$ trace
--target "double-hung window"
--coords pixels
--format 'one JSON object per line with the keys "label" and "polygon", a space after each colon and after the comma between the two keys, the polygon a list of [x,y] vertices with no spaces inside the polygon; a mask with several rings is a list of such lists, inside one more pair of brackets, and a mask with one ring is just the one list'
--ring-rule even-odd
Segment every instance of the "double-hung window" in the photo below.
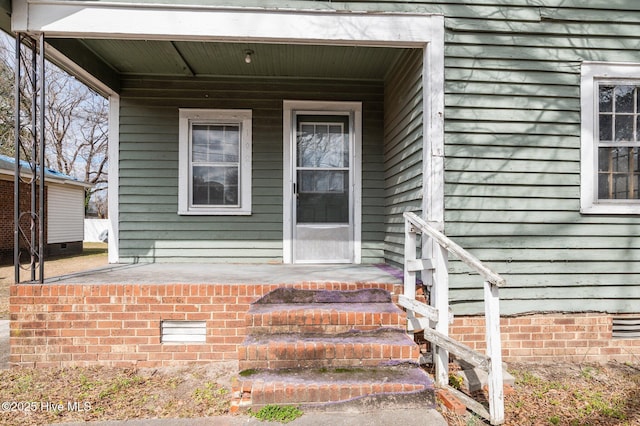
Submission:
{"label": "double-hung window", "polygon": [[251,137],[252,115],[251,110],[221,110],[179,109],[179,214],[214,215],[251,215]]}
{"label": "double-hung window", "polygon": [[581,95],[582,99],[581,170],[581,212],[586,213],[619,214],[640,214],[640,64],[618,64],[584,63],[582,67]]}

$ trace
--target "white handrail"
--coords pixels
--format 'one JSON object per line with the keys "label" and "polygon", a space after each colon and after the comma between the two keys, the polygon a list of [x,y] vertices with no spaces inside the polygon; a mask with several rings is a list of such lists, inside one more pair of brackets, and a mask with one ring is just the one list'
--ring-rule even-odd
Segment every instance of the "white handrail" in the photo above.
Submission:
{"label": "white handrail", "polygon": [[[407,309],[408,324],[415,329],[417,325],[424,325],[425,336],[432,344],[436,383],[442,387],[448,387],[448,351],[488,371],[489,411],[471,398],[459,393],[470,409],[490,420],[491,424],[496,425],[504,423],[504,398],[500,328],[499,298],[498,289],[506,284],[505,279],[487,267],[478,259],[414,213],[405,212],[405,239],[404,296],[399,298],[399,303]],[[487,347],[486,357],[448,337],[449,286],[448,279],[447,252],[455,256],[484,278],[484,296],[486,341]],[[429,275],[422,277],[431,287],[429,300],[431,307],[415,301],[416,270],[431,271]],[[433,243],[427,245],[423,239],[423,256],[430,259],[416,259],[417,232],[429,237]],[[423,315],[420,319],[416,317],[415,313]]]}
{"label": "white handrail", "polygon": [[474,256],[463,248],[454,242],[445,235],[431,226],[424,220],[415,214],[410,212],[405,212],[404,217],[422,232],[428,235],[436,241],[439,245],[447,250],[480,274],[486,280],[499,287],[506,285],[505,279],[487,267],[479,260]]}

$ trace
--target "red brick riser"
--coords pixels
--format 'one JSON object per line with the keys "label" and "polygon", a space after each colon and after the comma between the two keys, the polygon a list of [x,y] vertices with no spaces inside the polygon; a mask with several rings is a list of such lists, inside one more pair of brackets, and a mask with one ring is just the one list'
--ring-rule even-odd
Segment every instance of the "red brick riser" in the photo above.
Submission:
{"label": "red brick riser", "polygon": [[[310,290],[356,290],[366,288],[380,288],[395,294],[401,293],[401,286],[391,284],[328,282],[302,282],[298,284],[185,284],[145,285],[126,284],[82,285],[75,284],[13,285],[10,290],[11,348],[10,364],[24,366],[51,367],[94,365],[154,367],[238,360],[238,348],[246,336],[246,317],[250,304],[276,288],[287,287]],[[160,325],[162,320],[183,320],[206,321],[207,327],[206,344],[169,344],[160,342]]]}
{"label": "red brick riser", "polygon": [[[213,284],[189,285],[64,285],[60,284],[36,285],[13,285],[10,290],[11,336],[11,364],[24,366],[55,367],[77,365],[96,365],[153,367],[238,360],[238,348],[246,337],[247,313],[251,303],[278,287],[293,287],[302,289],[351,290],[366,288],[382,288],[396,295],[402,292],[401,286],[388,284],[343,283],[339,282],[321,283],[304,282],[297,285]],[[504,361],[543,361],[636,362],[640,349],[640,339],[611,339],[612,315],[599,313],[569,314],[558,313],[503,317],[501,323]],[[207,339],[205,344],[160,344],[160,321],[165,320],[203,320],[207,322]],[[456,318],[450,329],[451,336],[478,350],[485,349],[483,317],[461,316]]]}

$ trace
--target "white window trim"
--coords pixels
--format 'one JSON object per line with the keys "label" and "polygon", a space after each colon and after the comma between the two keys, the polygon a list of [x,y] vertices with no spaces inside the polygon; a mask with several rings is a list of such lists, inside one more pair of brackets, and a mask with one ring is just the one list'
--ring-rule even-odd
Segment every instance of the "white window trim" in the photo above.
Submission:
{"label": "white window trim", "polygon": [[597,138],[598,132],[598,99],[597,92],[599,80],[632,80],[636,82],[640,81],[640,63],[618,63],[584,62],[581,68],[581,186],[580,211],[584,214],[640,214],[640,200],[598,200],[597,193],[597,184],[598,158],[597,154],[598,144]]}
{"label": "white window trim", "polygon": [[[179,169],[178,214],[183,215],[251,215],[251,207],[252,127],[252,110],[193,109],[179,109]],[[239,195],[239,206],[192,206],[190,202],[192,189],[191,182],[190,147],[190,126],[193,121],[209,123],[238,123],[241,127],[240,156]]]}

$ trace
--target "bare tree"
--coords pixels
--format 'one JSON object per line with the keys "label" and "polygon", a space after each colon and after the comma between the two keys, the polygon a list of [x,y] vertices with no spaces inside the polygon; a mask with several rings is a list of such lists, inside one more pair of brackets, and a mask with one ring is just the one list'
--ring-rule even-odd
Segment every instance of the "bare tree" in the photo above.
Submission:
{"label": "bare tree", "polygon": [[[85,209],[92,198],[97,202],[104,203],[105,198],[94,195],[106,191],[108,164],[107,134],[108,118],[108,101],[92,90],[51,63],[47,62],[45,77],[45,165],[58,171],[94,185],[87,193]],[[13,155],[15,148],[13,138],[14,114],[14,47],[10,39],[4,38],[0,44],[0,154]],[[21,113],[24,118],[24,158],[30,158],[30,150],[33,140],[29,126],[34,112],[31,107],[31,100],[34,95],[31,85],[32,72],[24,72],[22,92],[24,100]],[[30,64],[24,63],[26,70]]]}
{"label": "bare tree", "polygon": [[[0,154],[11,156],[15,154],[14,116],[15,86],[15,75],[14,71],[15,55],[15,50],[14,41],[7,36],[0,32]],[[21,114],[22,119],[21,138],[29,149],[23,151],[25,158],[30,158],[31,139],[31,131],[29,127],[30,120],[29,116],[30,96],[30,75],[23,74],[21,88],[22,97]]]}
{"label": "bare tree", "polygon": [[94,185],[88,196],[106,189],[107,177],[108,147],[107,118],[108,104],[106,100],[75,80],[70,78],[61,70],[53,68],[48,72],[45,120],[45,128],[47,143],[47,166]]}

